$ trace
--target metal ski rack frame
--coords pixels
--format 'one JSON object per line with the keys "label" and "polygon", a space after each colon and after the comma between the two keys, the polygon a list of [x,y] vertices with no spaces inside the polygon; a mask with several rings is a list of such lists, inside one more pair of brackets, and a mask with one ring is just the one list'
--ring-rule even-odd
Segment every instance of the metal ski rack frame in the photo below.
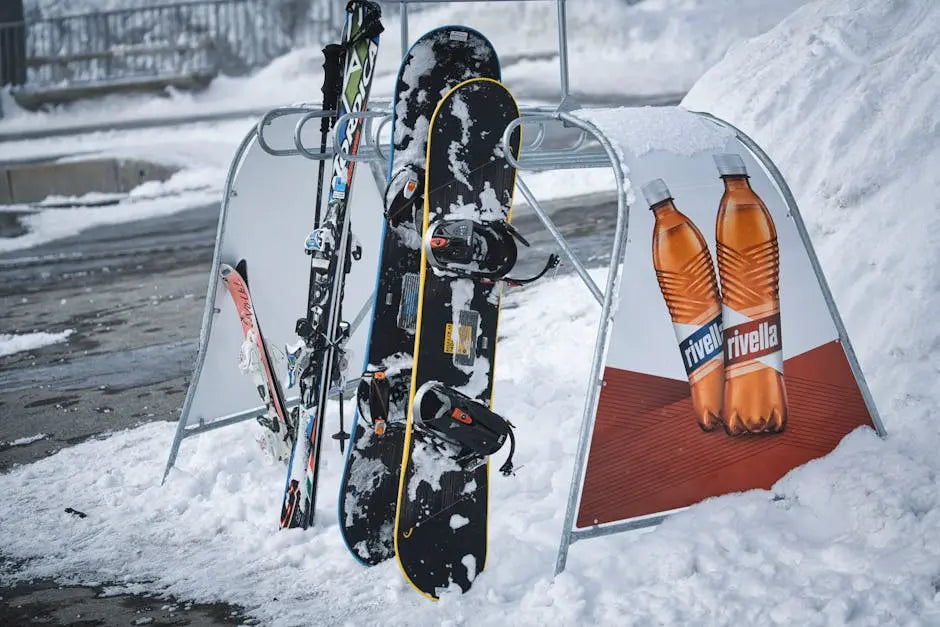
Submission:
{"label": "metal ski rack frame", "polygon": [[[324,111],[315,105],[297,105],[269,110],[246,135],[238,146],[227,173],[221,206],[206,300],[193,375],[194,382],[200,378],[205,364],[210,334],[215,316],[220,312],[216,299],[220,279],[217,271],[221,263],[221,243],[229,212],[230,201],[235,195],[235,176],[254,142],[266,153],[275,157],[302,155],[316,160],[331,159],[335,153],[332,146],[322,153],[316,154],[300,146],[300,134],[304,124],[312,119],[318,119],[335,115],[334,111]],[[188,421],[196,395],[196,385],[191,383],[184,400],[176,433],[168,457],[162,481],[166,479],[177,458],[183,439],[252,419],[264,413],[266,408],[261,404],[244,410],[220,416],[210,421],[200,418],[196,424],[189,426]],[[271,145],[265,138],[264,131],[276,118],[303,113],[302,122],[297,124],[294,135],[295,139],[294,145],[286,148]],[[347,398],[357,389],[358,377],[347,381],[343,389],[335,387],[330,391],[330,398],[338,398],[341,393]],[[371,298],[356,315],[350,327],[350,333],[354,332],[371,309]],[[301,399],[297,395],[285,398],[286,409],[290,410],[299,405]]]}
{"label": "metal ski rack frame", "polygon": [[[518,170],[538,171],[595,168],[612,168],[616,184],[617,202],[616,232],[606,285],[603,291],[590,276],[587,269],[521,177],[517,176],[517,188],[558,244],[568,261],[602,309],[602,323],[598,331],[591,377],[592,384],[585,410],[586,422],[596,405],[599,392],[598,374],[609,329],[609,318],[619,279],[620,260],[626,240],[627,214],[626,187],[620,160],[615,149],[601,131],[593,125],[565,112],[578,107],[569,93],[566,20],[566,0],[526,0],[556,3],[561,93],[557,107],[523,108],[522,115],[507,128],[504,144],[512,130],[523,124],[535,128],[534,138],[524,145],[518,161],[509,155],[509,160]],[[367,111],[346,114],[336,121],[336,126],[352,118],[363,119],[363,139],[355,156],[343,151],[334,134],[332,144],[323,151],[304,145],[304,129],[310,121],[336,115],[312,103],[276,108],[265,113],[239,146],[228,173],[223,196],[213,268],[220,264],[218,243],[225,227],[227,205],[232,194],[235,175],[245,153],[254,140],[263,151],[273,157],[302,157],[316,161],[332,159],[338,152],[345,159],[367,163],[380,187],[384,186],[388,155],[382,148],[381,134],[393,116],[391,103],[372,101]],[[181,439],[250,419],[265,410],[260,406],[188,427],[186,423],[195,390],[191,385],[182,409],[179,429],[168,460],[164,479],[175,461]],[[216,273],[211,274],[195,372],[196,377],[201,372],[213,316],[219,311],[214,301],[219,278]],[[300,115],[294,129],[292,146],[273,145],[264,133],[277,118]],[[578,130],[577,137],[567,146],[549,149],[542,148],[550,124]],[[408,4],[440,4],[439,0],[396,0],[401,9],[402,55],[408,51]],[[297,396],[286,400],[289,409],[300,403]],[[364,309],[354,318],[354,325],[364,319]],[[347,382],[346,393],[355,388],[357,380]],[[480,2],[486,0],[450,0],[454,2]],[[577,464],[580,469],[583,454],[579,453]]]}
{"label": "metal ski rack frame", "polygon": [[[617,201],[616,222],[606,281],[603,288],[598,285],[521,176],[517,176],[516,187],[559,246],[567,260],[601,308],[600,321],[596,337],[561,539],[556,560],[555,575],[564,570],[570,545],[577,541],[657,524],[669,514],[582,530],[572,529],[593,426],[603,381],[601,376],[613,321],[614,302],[618,293],[629,223],[628,187],[621,156],[610,140],[596,125],[571,113],[578,107],[569,93],[565,0],[529,0],[555,3],[557,8],[561,97],[557,107],[526,108],[505,130],[502,141],[508,161],[519,171],[539,171],[599,168],[610,168],[614,176]],[[241,155],[256,135],[259,147],[272,156],[300,156],[314,160],[332,159],[338,152],[343,158],[367,163],[380,186],[384,186],[388,157],[381,140],[384,128],[392,121],[391,104],[372,101],[368,111],[344,115],[336,124],[354,117],[364,119],[363,140],[356,155],[345,153],[335,139],[325,152],[305,146],[302,132],[307,122],[334,114],[311,105],[304,105],[274,109],[265,114],[240,147],[228,176],[219,229],[221,237],[231,183]],[[726,128],[739,138],[762,164],[780,189],[806,248],[851,368],[879,435],[885,432],[817,258],[808,244],[809,237],[792,194],[778,169],[754,141],[734,126],[707,113],[700,115]],[[263,130],[279,117],[302,114],[295,127],[292,146],[272,146],[265,138]],[[384,3],[400,5],[402,54],[408,51],[408,5],[441,4],[441,0],[397,0]],[[253,417],[264,409],[259,407],[186,430],[188,435],[221,427]],[[517,161],[507,148],[510,135],[522,125],[535,129],[534,138],[524,145]],[[558,148],[542,148],[549,128],[578,131],[577,137],[568,145]],[[207,308],[200,345],[200,360],[212,315],[212,308]],[[214,274],[209,287],[209,301],[213,301],[218,278]],[[167,469],[171,466],[181,439],[178,433]],[[192,392],[190,388],[181,419],[183,424]],[[287,400],[289,407],[298,404],[296,397]],[[449,0],[453,2],[479,2],[483,0]],[[356,324],[364,317],[364,312],[358,312]],[[218,267],[218,251],[212,264]],[[202,367],[201,360],[196,367],[197,373]]]}

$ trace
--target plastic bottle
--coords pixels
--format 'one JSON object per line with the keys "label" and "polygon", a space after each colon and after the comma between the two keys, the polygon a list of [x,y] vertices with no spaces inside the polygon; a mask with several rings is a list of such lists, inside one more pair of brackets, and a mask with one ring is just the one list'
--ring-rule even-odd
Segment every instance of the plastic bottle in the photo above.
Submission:
{"label": "plastic bottle", "polygon": [[672,320],[682,359],[690,384],[693,408],[699,425],[704,431],[711,431],[719,426],[724,383],[721,304],[718,286],[710,252],[700,231],[689,218],[677,210],[666,184],[659,178],[644,185],[642,191],[654,214],[655,221],[652,240],[652,258],[660,288]]}
{"label": "plastic bottle", "polygon": [[713,157],[725,186],[716,221],[716,248],[723,303],[725,376],[722,420],[729,434],[780,432],[784,429],[788,414],[784,381],[779,292],[779,256],[776,230],[770,212],[751,187],[743,160],[738,154],[718,154]]}

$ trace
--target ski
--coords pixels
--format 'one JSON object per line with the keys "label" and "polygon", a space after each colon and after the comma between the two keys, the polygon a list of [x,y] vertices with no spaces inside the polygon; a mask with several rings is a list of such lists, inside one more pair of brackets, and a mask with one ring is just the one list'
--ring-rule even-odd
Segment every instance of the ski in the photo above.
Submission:
{"label": "ski", "polygon": [[272,362],[252,301],[248,285],[247,260],[242,260],[234,267],[223,262],[220,266],[220,276],[233,300],[242,328],[244,341],[241,346],[239,367],[242,372],[251,376],[259,395],[264,403],[266,411],[256,419],[264,429],[263,435],[258,438],[259,443],[269,456],[276,461],[287,462],[293,449],[294,433],[293,421],[286,407],[282,386],[274,373]]}
{"label": "ski", "polygon": [[[349,325],[343,322],[341,307],[345,277],[351,259],[358,256],[351,236],[348,206],[355,163],[337,153],[333,160],[331,181],[325,214],[306,240],[305,250],[311,257],[310,278],[306,316],[298,320],[296,330],[304,345],[295,365],[301,400],[298,428],[304,432],[297,438],[290,458],[280,521],[281,528],[306,527],[312,524],[319,470],[319,460],[326,403],[332,389],[338,386],[342,395],[344,362],[343,345],[347,338]],[[345,57],[341,90],[337,108],[337,119],[348,113],[365,111],[373,77],[380,35],[383,28],[380,21],[381,11],[377,4],[368,0],[350,0],[346,6],[347,16],[341,44]],[[353,118],[334,129],[339,143],[348,154],[356,154],[362,130],[362,119]]]}
{"label": "ski", "polygon": [[340,488],[338,508],[340,531],[351,554],[363,565],[375,565],[394,556],[394,526],[412,367],[421,256],[418,224],[423,220],[423,183],[427,144],[428,125],[440,96],[470,77],[500,78],[499,60],[490,42],[476,30],[462,26],[446,26],[429,31],[415,41],[403,58],[397,77],[393,105],[392,136],[385,204],[386,222],[384,228],[367,352],[357,395],[358,402]]}

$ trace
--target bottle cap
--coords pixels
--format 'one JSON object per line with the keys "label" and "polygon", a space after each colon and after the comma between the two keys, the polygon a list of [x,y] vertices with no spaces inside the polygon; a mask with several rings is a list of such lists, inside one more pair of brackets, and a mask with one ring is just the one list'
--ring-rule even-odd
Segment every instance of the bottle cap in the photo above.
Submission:
{"label": "bottle cap", "polygon": [[739,154],[730,153],[724,154],[714,154],[713,158],[718,169],[720,176],[747,176],[747,172],[743,160]]}
{"label": "bottle cap", "polygon": [[651,207],[665,200],[672,198],[670,191],[663,180],[657,178],[645,184],[642,188],[642,192],[647,202]]}

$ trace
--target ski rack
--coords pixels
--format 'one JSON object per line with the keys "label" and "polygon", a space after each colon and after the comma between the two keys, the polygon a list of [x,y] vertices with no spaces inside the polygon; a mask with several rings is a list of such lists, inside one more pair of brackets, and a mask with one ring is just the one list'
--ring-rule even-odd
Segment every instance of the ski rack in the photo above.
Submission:
{"label": "ski rack", "polygon": [[[244,137],[236,150],[228,170],[224,187],[206,300],[193,374],[181,411],[177,429],[171,446],[162,480],[164,484],[178,456],[182,441],[187,438],[252,419],[264,413],[266,409],[262,403],[247,409],[219,416],[209,422],[202,418],[190,426],[187,422],[196,397],[196,387],[193,383],[201,376],[205,363],[210,334],[215,316],[221,311],[216,300],[220,281],[218,271],[222,260],[220,246],[228,217],[230,201],[236,195],[235,186],[236,175],[254,141],[267,154],[278,157],[301,154],[296,147],[285,149],[270,145],[265,139],[263,130],[279,117],[303,113],[305,121],[336,115],[331,111],[326,111],[312,105],[301,104],[269,110]],[[337,385],[330,390],[328,398],[351,398],[358,386],[359,380],[358,376],[345,381],[342,391]],[[350,326],[351,335],[372,309],[374,294],[356,314]],[[287,411],[292,410],[300,404],[299,395],[284,398]],[[330,148],[320,158],[331,159],[334,153]],[[297,134],[303,127],[298,124]]]}
{"label": "ski rack", "polygon": [[[625,203],[625,188],[619,159],[612,145],[596,127],[564,111],[547,112],[544,108],[523,109],[522,116],[509,125],[506,132],[510,133],[523,124],[536,127],[534,140],[523,146],[518,161],[507,152],[509,162],[519,170],[540,171],[613,167],[617,186],[619,234]],[[337,154],[347,160],[368,163],[377,179],[384,182],[388,157],[382,149],[381,133],[392,120],[392,110],[388,109],[345,114],[337,120],[337,126],[354,118],[365,119],[363,137],[367,138],[355,155],[343,150],[334,134],[333,145],[324,151],[306,146],[303,141],[304,126],[312,120],[328,117],[332,112],[310,108],[291,107],[269,111],[258,124],[259,145],[271,156],[301,156],[316,161],[331,159]],[[604,305],[605,297],[561,233],[520,176],[517,180],[517,188],[560,246],[566,257],[598,303]],[[275,118],[300,112],[306,112],[297,122],[294,133],[294,146],[285,148],[272,147],[264,140],[263,129]],[[546,150],[542,149],[549,124],[560,122],[567,129],[577,129],[577,137],[567,146]],[[622,246],[615,241],[613,253],[622,252]],[[504,135],[503,142],[508,141],[508,135]]]}
{"label": "ski rack", "polygon": [[[610,168],[614,175],[617,202],[615,234],[604,288],[599,287],[565,238],[519,174],[516,179],[516,187],[559,246],[565,257],[601,308],[601,321],[597,333],[572,482],[555,572],[560,573],[564,568],[570,543],[599,533],[570,531],[577,497],[577,480],[583,471],[593,419],[603,381],[601,376],[619,281],[627,234],[629,206],[623,164],[617,151],[604,133],[591,123],[572,115],[570,111],[579,108],[569,91],[565,0],[555,0],[557,9],[561,98],[557,107],[523,107],[520,117],[507,126],[501,142],[508,160],[518,171],[538,172],[552,170]],[[376,179],[384,187],[389,155],[381,149],[388,141],[382,141],[383,132],[393,119],[392,103],[371,102],[368,111],[347,114],[336,120],[336,127],[353,118],[361,119],[364,125],[361,143],[355,156],[343,150],[334,133],[332,145],[322,150],[304,144],[304,128],[310,121],[330,117],[332,113],[309,104],[271,110],[260,119],[257,128],[259,146],[272,156],[299,156],[316,161],[331,159],[337,154],[345,159],[367,163]],[[277,117],[302,113],[293,133],[294,146],[273,147],[264,139],[264,129]],[[402,55],[407,53],[409,40],[407,10],[408,4],[427,4],[435,0],[400,0]],[[523,124],[530,129],[522,135],[527,138],[534,129],[534,139],[522,145],[518,161],[507,148],[511,134]],[[561,147],[543,148],[550,129],[560,128],[577,133],[573,140]],[[480,0],[452,0],[460,2],[474,2]]]}
{"label": "ski rack", "polygon": [[[388,155],[381,147],[388,142],[381,141],[382,133],[392,120],[391,103],[372,100],[368,111],[348,114],[338,119],[335,126],[354,117],[364,119],[363,138],[356,155],[347,154],[339,145],[334,134],[332,145],[323,150],[305,145],[304,130],[310,121],[334,116],[335,112],[322,109],[319,105],[304,103],[269,110],[243,139],[237,150],[227,173],[212,265],[217,270],[221,261],[219,246],[225,226],[229,201],[235,194],[234,186],[236,174],[253,141],[267,154],[276,157],[300,156],[315,161],[330,160],[338,153],[348,160],[366,162],[380,190],[385,188]],[[549,113],[578,108],[569,91],[567,37],[566,0],[523,0],[555,3],[558,28],[558,48],[561,92],[558,107],[528,108],[523,113],[526,122],[531,121],[536,127],[534,139],[523,147],[523,168],[533,170],[603,167],[609,163],[602,151],[584,150],[592,133],[583,129],[570,145],[550,150],[542,150]],[[197,423],[189,426],[188,421],[196,394],[196,386],[191,382],[182,408],[177,430],[172,444],[163,478],[164,483],[176,459],[183,439],[250,419],[263,413],[263,405],[220,416],[210,421],[200,418]],[[603,294],[541,207],[521,178],[517,177],[519,188],[562,248],[571,263],[598,302],[603,302]],[[197,381],[202,374],[213,320],[219,309],[215,299],[219,281],[217,272],[213,271],[210,278],[192,382]],[[272,145],[264,130],[280,117],[302,115],[295,126],[292,145],[284,146]],[[440,0],[384,0],[383,4],[397,4],[400,10],[402,57],[406,54],[409,46],[408,5],[442,4]],[[351,327],[351,333],[371,310],[371,299],[355,317]],[[353,393],[358,383],[358,377],[346,382],[343,392],[345,397]],[[299,404],[299,396],[285,399],[288,410]],[[335,388],[331,392],[332,399],[340,395],[340,390]],[[453,2],[480,2],[484,0],[449,0]],[[486,0],[492,2],[517,0]],[[315,134],[319,140],[319,130]]]}
{"label": "ski rack", "polygon": [[[599,287],[519,173],[516,180],[516,187],[551,235],[576,273],[601,307],[600,319],[593,355],[561,540],[556,559],[555,575],[564,570],[570,545],[580,540],[656,525],[668,517],[671,513],[652,516],[639,521],[631,521],[580,530],[572,529],[578,503],[580,480],[583,474],[603,380],[602,373],[605,362],[627,239],[629,217],[628,184],[621,156],[610,140],[596,125],[567,110],[523,109],[521,116],[508,125],[502,137],[502,145],[508,161],[519,171],[539,171],[596,168],[610,168],[614,175],[617,203],[615,228],[606,281],[603,288]],[[708,113],[696,113],[733,133],[759,160],[780,190],[806,249],[851,368],[878,434],[883,436],[885,431],[848,336],[812,247],[793,195],[779,171],[763,150],[748,136],[732,125]],[[330,158],[338,152],[343,158],[367,162],[376,170],[386,172],[387,158],[381,148],[380,133],[391,118],[391,111],[371,110],[365,116],[368,141],[356,155],[347,154],[337,145],[324,152],[313,151],[302,144],[302,121],[294,132],[296,146],[290,154],[299,154],[312,159]],[[534,139],[523,147],[517,160],[508,148],[511,135],[522,125],[536,128]],[[562,148],[543,149],[545,139],[552,128],[577,131],[576,139]],[[312,111],[304,120],[318,118]]]}
{"label": "ski rack", "polygon": [[[501,141],[508,161],[519,171],[540,172],[551,170],[611,168],[616,186],[616,222],[606,281],[601,289],[519,173],[515,186],[559,246],[563,254],[601,309],[562,533],[554,571],[556,575],[564,571],[570,545],[581,540],[657,524],[668,517],[668,513],[644,519],[579,530],[572,529],[591,436],[603,381],[602,375],[620,280],[629,224],[628,183],[622,158],[610,139],[597,126],[573,113],[579,107],[569,92],[565,0],[554,0],[557,9],[561,98],[557,107],[523,107],[520,117],[507,126]],[[336,114],[311,104],[303,104],[273,109],[265,114],[239,148],[228,175],[218,236],[224,227],[225,209],[240,156],[254,137],[264,152],[275,157],[299,156],[316,161],[332,159],[336,155],[368,165],[380,189],[384,189],[388,160],[382,138],[392,119],[392,103],[372,101],[368,111],[343,115],[336,125],[354,117],[364,120],[362,139],[355,156],[343,151],[334,134],[332,145],[323,150],[306,146],[303,130],[310,121]],[[707,113],[697,113],[733,133],[763,165],[781,191],[805,246],[851,368],[879,435],[884,435],[884,428],[820,266],[809,242],[809,237],[790,189],[774,164],[753,140],[734,126]],[[166,471],[172,466],[181,438],[253,418],[263,411],[261,407],[220,418],[185,430],[185,421],[193,390],[190,389]],[[301,114],[293,132],[293,146],[272,146],[265,137],[265,129],[279,117]],[[384,4],[396,4],[400,6],[402,55],[408,51],[408,6],[437,3],[441,0],[386,0]],[[517,160],[508,149],[510,135],[525,124],[524,140],[534,131],[533,139],[524,145]],[[545,141],[550,132],[560,130],[577,133],[572,141],[560,147],[546,148]],[[213,309],[207,308],[200,340],[199,360],[203,358],[204,347]],[[209,286],[209,301],[213,302],[218,277],[214,274]],[[368,311],[360,311],[353,324],[358,324]],[[287,399],[288,408],[297,405],[299,398]],[[358,382],[353,379],[345,385],[347,393]],[[453,2],[478,2],[482,0],[449,0]],[[202,361],[197,361],[196,372],[202,369]],[[212,267],[218,267],[219,259],[215,258]]]}

